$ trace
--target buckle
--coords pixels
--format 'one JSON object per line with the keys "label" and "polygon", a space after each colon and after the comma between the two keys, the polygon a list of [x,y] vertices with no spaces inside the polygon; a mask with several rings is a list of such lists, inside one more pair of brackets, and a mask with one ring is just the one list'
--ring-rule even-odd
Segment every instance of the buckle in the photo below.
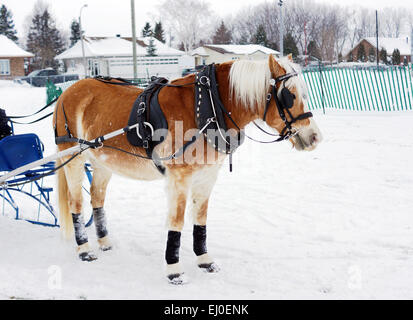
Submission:
{"label": "buckle", "polygon": [[148,149],[149,148],[149,144],[148,140],[143,140],[143,147],[144,149]]}
{"label": "buckle", "polygon": [[139,107],[137,111],[138,116],[143,114],[145,112],[146,108],[146,104],[145,102],[141,102],[139,105]]}
{"label": "buckle", "polygon": [[[204,86],[207,85],[209,86],[210,84],[210,79],[206,76],[202,76],[201,78],[200,76],[199,83]],[[205,80],[205,82],[202,81]]]}

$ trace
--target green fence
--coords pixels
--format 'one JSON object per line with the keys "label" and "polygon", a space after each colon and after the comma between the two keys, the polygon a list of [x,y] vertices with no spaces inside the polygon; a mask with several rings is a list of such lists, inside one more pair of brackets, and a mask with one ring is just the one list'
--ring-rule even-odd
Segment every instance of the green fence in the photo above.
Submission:
{"label": "green fence", "polygon": [[[309,94],[309,106],[311,110],[322,109],[334,109],[360,111],[394,111],[413,110],[413,70],[412,66],[391,66],[369,67],[362,68],[358,67],[323,67],[308,68],[303,71],[303,76],[308,88]],[[56,85],[58,91],[65,90],[76,81]],[[147,83],[143,79],[139,79],[136,84],[141,87],[145,87]],[[52,88],[48,88],[48,95],[49,98],[56,93]]]}
{"label": "green fence", "polygon": [[413,71],[412,66],[386,66],[361,68],[325,67],[323,66],[304,70],[303,75],[309,91],[309,106],[312,110],[324,108],[359,111],[393,111],[412,110],[413,96]]}

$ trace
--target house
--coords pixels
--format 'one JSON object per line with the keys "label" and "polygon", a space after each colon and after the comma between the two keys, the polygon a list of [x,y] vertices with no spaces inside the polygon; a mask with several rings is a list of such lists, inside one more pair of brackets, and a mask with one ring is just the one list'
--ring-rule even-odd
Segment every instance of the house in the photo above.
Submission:
{"label": "house", "polygon": [[248,60],[262,60],[267,58],[271,54],[279,56],[279,52],[263,46],[259,45],[250,44],[246,45],[222,45],[210,44],[199,47],[191,52],[191,54],[195,59],[195,66],[203,65],[207,65],[213,63],[221,63],[233,60],[247,59]]}
{"label": "house", "polygon": [[22,49],[14,42],[3,35],[0,35],[0,80],[12,80],[17,77],[25,76],[25,60],[34,57],[34,55]]}
{"label": "house", "polygon": [[[402,62],[406,61],[407,63],[411,62],[411,56],[412,52],[411,45],[411,41],[409,37],[397,38],[392,38],[378,37],[379,45],[379,52],[384,48],[386,51],[388,57],[391,57],[395,49],[399,49],[401,58],[400,61]],[[377,41],[376,37],[368,37],[359,41],[356,46],[351,49],[348,54],[344,57],[345,61],[349,61],[352,56],[351,61],[358,61],[358,52],[363,45],[366,56],[366,58],[364,62],[368,60],[369,50],[373,49],[376,54],[377,50]]]}
{"label": "house", "polygon": [[[98,75],[131,79],[134,77],[133,63],[133,53],[132,38],[124,38],[118,37],[84,37],[84,48],[87,67],[87,76],[93,77]],[[154,38],[137,38],[137,58],[138,78],[143,79],[147,79],[153,76],[160,76],[173,79],[181,76],[183,69],[194,68],[194,59],[186,54],[182,51],[171,48]],[[84,75],[83,55],[81,41],[78,41],[75,45],[57,56],[56,59],[63,62],[68,73],[76,73],[82,76]],[[150,44],[151,39],[156,49],[156,56],[147,56],[147,48]]]}

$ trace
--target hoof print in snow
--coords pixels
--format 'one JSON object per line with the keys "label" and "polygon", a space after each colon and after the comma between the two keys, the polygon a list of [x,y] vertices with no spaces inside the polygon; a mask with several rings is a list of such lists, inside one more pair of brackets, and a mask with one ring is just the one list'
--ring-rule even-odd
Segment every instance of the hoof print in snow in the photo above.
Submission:
{"label": "hoof print in snow", "polygon": [[188,280],[184,274],[183,273],[181,274],[172,274],[167,276],[169,283],[173,285],[183,285],[188,283]]}
{"label": "hoof print in snow", "polygon": [[97,260],[97,256],[92,252],[84,252],[79,254],[79,257],[81,261],[90,262]]}
{"label": "hoof print in snow", "polygon": [[202,264],[198,265],[198,267],[202,269],[204,272],[209,273],[217,273],[221,270],[220,269],[217,264],[213,262],[214,263]]}

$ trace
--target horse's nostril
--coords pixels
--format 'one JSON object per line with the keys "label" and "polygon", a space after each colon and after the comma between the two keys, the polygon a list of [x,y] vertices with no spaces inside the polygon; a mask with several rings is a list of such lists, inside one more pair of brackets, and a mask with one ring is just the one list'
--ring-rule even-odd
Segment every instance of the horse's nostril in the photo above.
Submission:
{"label": "horse's nostril", "polygon": [[311,134],[310,141],[312,145],[317,143],[318,141],[318,137],[316,133],[315,132],[312,136]]}

